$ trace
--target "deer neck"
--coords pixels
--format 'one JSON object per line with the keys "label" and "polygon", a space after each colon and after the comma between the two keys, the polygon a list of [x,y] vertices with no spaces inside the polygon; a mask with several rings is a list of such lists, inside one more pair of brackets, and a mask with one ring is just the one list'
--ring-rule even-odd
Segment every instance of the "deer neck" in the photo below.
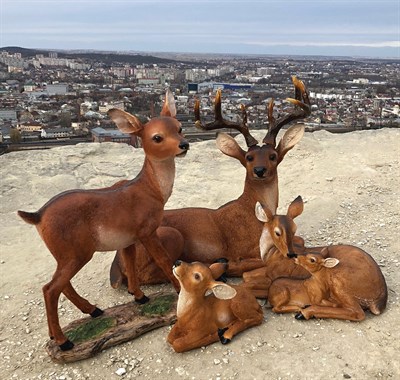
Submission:
{"label": "deer neck", "polygon": [[240,198],[242,201],[247,202],[251,205],[251,209],[254,210],[255,203],[259,201],[262,205],[266,206],[270,209],[272,213],[276,212],[278,205],[279,194],[278,187],[278,180],[277,175],[274,179],[268,182],[251,180],[246,177],[244,189],[243,193]]}
{"label": "deer neck", "polygon": [[165,205],[172,192],[175,176],[175,162],[174,158],[170,158],[166,160],[159,161],[150,159],[146,156],[143,167],[142,176],[145,172],[147,178],[151,183],[155,189],[161,196]]}
{"label": "deer neck", "polygon": [[198,296],[186,291],[182,286],[178,297],[177,308],[177,317],[180,318],[184,316],[184,315],[197,314],[201,308],[204,303],[204,296]]}

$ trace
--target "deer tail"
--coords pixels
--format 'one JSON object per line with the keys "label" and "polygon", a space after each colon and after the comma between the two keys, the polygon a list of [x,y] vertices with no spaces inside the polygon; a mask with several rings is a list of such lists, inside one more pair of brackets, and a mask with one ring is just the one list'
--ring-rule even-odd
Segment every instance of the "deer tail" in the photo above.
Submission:
{"label": "deer tail", "polygon": [[41,214],[37,212],[27,212],[19,210],[18,211],[18,215],[26,222],[30,224],[36,225],[40,223],[41,218]]}

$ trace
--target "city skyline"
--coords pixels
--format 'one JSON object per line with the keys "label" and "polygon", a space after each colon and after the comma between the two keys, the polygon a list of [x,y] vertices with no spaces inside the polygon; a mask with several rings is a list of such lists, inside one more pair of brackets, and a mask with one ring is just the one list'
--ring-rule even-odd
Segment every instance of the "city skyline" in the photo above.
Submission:
{"label": "city skyline", "polygon": [[29,48],[156,52],[242,54],[353,56],[381,58],[400,58],[400,3],[396,0],[371,1],[367,0],[345,1],[319,1],[311,0],[268,1],[206,0],[201,2],[172,0],[167,2],[148,0],[118,0],[113,2],[101,0],[66,1],[56,0],[29,1],[25,0],[0,0],[0,47],[17,46]]}

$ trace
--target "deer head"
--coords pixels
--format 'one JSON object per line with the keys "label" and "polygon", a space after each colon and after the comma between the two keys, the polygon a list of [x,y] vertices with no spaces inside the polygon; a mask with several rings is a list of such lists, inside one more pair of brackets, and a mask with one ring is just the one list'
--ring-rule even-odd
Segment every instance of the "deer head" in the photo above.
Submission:
{"label": "deer head", "polygon": [[[168,151],[176,150],[175,156],[180,157],[185,156],[189,147],[189,143],[183,138],[181,124],[176,118],[176,111],[174,98],[171,91],[167,90],[163,107],[159,117],[153,118],[144,124],[135,116],[119,109],[112,109],[108,111],[109,116],[116,124],[121,132],[134,134],[141,138],[143,148],[147,156],[154,160],[162,160]],[[179,137],[177,140],[177,130],[179,133]]]}
{"label": "deer head", "polygon": [[300,265],[312,274],[324,268],[332,268],[339,264],[340,261],[336,258],[328,257],[328,248],[324,248],[320,253],[314,252],[316,253],[312,253],[297,255],[294,259],[296,264]]}
{"label": "deer head", "polygon": [[292,79],[295,89],[295,99],[290,98],[286,99],[297,107],[293,112],[278,119],[274,118],[273,114],[274,102],[270,102],[268,108],[268,116],[269,126],[268,131],[261,144],[251,135],[247,123],[247,114],[244,105],[241,106],[242,116],[242,123],[235,123],[224,119],[222,115],[221,106],[221,91],[218,89],[215,100],[215,119],[212,123],[202,124],[200,120],[200,102],[197,100],[195,104],[195,117],[196,121],[195,125],[199,128],[205,130],[214,130],[224,128],[229,128],[237,130],[244,136],[248,150],[243,150],[239,145],[234,138],[225,133],[219,133],[216,141],[219,149],[225,154],[238,160],[246,168],[247,174],[247,178],[256,181],[271,181],[275,179],[277,166],[281,162],[288,151],[294,147],[304,134],[304,127],[300,125],[293,126],[288,129],[277,145],[276,140],[278,133],[283,126],[291,122],[305,117],[309,115],[311,109],[307,89],[302,81],[293,76]]}
{"label": "deer head", "polygon": [[303,201],[300,195],[289,205],[286,215],[273,215],[268,207],[263,207],[258,201],[256,205],[255,210],[256,217],[265,224],[260,239],[260,251],[262,260],[274,245],[283,256],[292,258],[296,256],[293,246],[293,238],[297,229],[294,219],[302,213],[303,209]]}

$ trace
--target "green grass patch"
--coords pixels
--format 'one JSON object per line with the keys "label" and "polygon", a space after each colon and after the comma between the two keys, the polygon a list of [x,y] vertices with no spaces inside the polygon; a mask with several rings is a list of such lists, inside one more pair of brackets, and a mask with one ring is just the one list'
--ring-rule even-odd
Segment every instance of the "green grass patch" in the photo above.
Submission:
{"label": "green grass patch", "polygon": [[175,300],[175,296],[171,294],[169,295],[162,295],[150,300],[149,302],[141,307],[141,314],[149,316],[154,315],[163,315],[170,311]]}
{"label": "green grass patch", "polygon": [[101,318],[96,318],[82,325],[81,325],[74,329],[69,331],[65,334],[68,339],[76,343],[83,342],[99,336],[106,331],[112,327],[116,325],[116,319],[112,317],[99,317]]}

